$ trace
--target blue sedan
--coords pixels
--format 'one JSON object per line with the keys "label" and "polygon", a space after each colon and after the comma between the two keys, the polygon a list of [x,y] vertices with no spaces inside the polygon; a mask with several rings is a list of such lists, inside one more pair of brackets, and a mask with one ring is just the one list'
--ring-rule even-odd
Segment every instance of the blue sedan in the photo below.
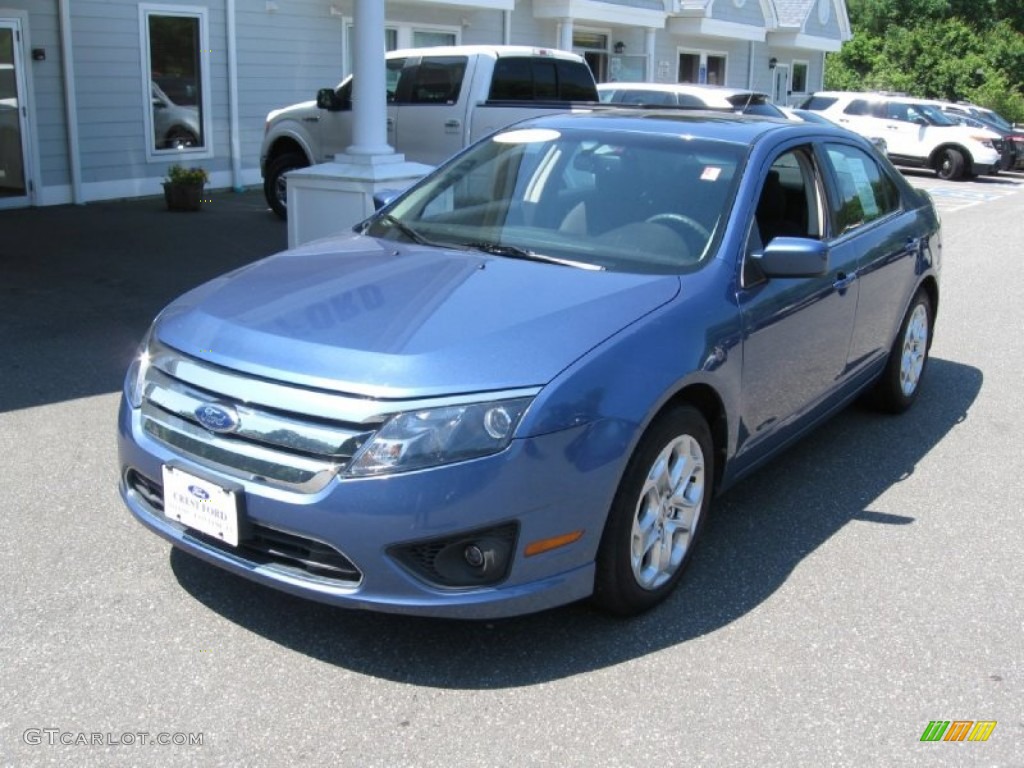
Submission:
{"label": "blue sedan", "polygon": [[461,153],[347,234],[273,256],[198,287],[171,304],[154,322],[128,372],[119,417],[120,493],[139,522],[187,552],[254,581],[339,606],[434,616],[483,618],[527,613],[586,598],[614,614],[638,614],[665,599],[681,580],[716,496],[861,394],[892,413],[910,408],[922,386],[939,298],[940,224],[933,205],[864,140],[839,128],[723,114],[613,110],[536,119],[501,131]]}

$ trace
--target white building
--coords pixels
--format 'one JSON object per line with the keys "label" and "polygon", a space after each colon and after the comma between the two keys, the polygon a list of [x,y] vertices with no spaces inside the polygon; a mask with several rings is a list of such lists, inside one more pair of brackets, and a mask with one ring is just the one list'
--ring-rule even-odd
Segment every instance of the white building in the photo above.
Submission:
{"label": "white building", "polygon": [[[317,88],[335,85],[351,68],[353,0],[0,0],[0,209],[157,194],[170,163],[201,164],[212,173],[212,187],[242,187],[260,183],[259,150],[267,111],[315,96]],[[825,53],[837,50],[851,34],[844,0],[386,0],[386,48],[444,44],[507,43],[571,49],[587,57],[597,79],[713,82],[765,91],[777,103],[789,104],[822,86]]]}

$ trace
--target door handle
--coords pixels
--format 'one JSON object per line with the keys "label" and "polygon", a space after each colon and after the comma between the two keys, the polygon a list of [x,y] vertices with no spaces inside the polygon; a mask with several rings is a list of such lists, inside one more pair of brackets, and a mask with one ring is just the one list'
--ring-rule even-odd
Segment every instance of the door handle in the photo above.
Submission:
{"label": "door handle", "polygon": [[444,125],[446,133],[456,133],[460,130],[461,126],[461,121],[453,118],[446,121]]}
{"label": "door handle", "polygon": [[833,286],[836,290],[841,293],[849,288],[857,278],[856,272],[848,273],[841,272],[837,274]]}

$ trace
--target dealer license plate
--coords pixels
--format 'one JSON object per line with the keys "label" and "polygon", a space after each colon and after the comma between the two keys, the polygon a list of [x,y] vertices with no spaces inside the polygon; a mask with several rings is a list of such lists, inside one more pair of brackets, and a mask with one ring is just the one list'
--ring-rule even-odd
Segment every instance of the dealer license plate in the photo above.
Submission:
{"label": "dealer license plate", "polygon": [[236,547],[239,539],[239,507],[237,494],[218,485],[192,475],[177,468],[164,465],[163,470],[164,500],[164,515],[186,526],[221,540]]}

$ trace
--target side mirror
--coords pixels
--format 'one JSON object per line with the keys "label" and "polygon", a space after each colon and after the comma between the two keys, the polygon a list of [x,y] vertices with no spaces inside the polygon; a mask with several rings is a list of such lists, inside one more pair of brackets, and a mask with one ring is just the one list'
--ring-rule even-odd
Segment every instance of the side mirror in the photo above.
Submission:
{"label": "side mirror", "polygon": [[399,189],[390,188],[380,190],[373,195],[374,210],[379,210],[390,203],[401,194],[403,190]]}
{"label": "side mirror", "polygon": [[772,278],[802,278],[819,277],[827,274],[829,250],[827,244],[821,241],[805,238],[780,236],[772,239],[760,254],[753,254],[752,258],[760,267],[765,276]]}
{"label": "side mirror", "polygon": [[342,111],[350,108],[351,105],[349,100],[339,98],[335,90],[331,88],[324,88],[318,90],[316,99],[317,107],[329,111]]}

